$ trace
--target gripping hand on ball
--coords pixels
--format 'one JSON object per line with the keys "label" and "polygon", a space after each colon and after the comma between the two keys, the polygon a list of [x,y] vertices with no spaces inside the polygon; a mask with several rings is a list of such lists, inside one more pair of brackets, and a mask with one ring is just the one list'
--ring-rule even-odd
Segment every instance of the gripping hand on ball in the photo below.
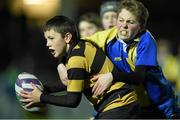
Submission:
{"label": "gripping hand on ball", "polygon": [[42,93],[35,85],[31,83],[31,84],[33,88],[34,89],[30,92],[24,91],[23,89],[20,93],[20,96],[24,98],[19,101],[25,102],[29,103],[25,106],[28,107],[32,105],[33,104],[41,102],[40,101],[40,96]]}

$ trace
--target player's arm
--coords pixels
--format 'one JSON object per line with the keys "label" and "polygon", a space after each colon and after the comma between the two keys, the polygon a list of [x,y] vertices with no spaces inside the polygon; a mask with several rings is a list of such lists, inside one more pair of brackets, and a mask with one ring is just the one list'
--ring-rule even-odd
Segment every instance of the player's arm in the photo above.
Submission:
{"label": "player's arm", "polygon": [[27,102],[29,103],[25,106],[27,107],[31,106],[33,104],[41,102],[42,103],[46,104],[50,104],[59,106],[70,107],[77,107],[79,104],[81,99],[82,93],[80,92],[67,92],[67,95],[63,95],[59,96],[42,93],[35,85],[33,85],[33,89],[35,89],[31,92],[21,91],[20,96],[24,98],[20,100],[23,102]]}
{"label": "player's arm", "polygon": [[42,94],[41,97],[41,102],[55,105],[67,107],[77,107],[79,105],[81,98],[84,84],[84,80],[86,77],[86,73],[84,60],[86,60],[82,57],[78,57],[78,60],[77,57],[71,57],[69,61],[68,62],[68,72],[67,70],[68,76],[67,94],[68,95],[58,96]]}
{"label": "player's arm", "polygon": [[[86,76],[86,70],[81,67],[80,66],[83,65],[80,59],[78,62],[71,62],[69,63],[68,76],[69,80],[68,78],[67,93],[67,95],[58,96],[42,94],[41,97],[41,102],[44,103],[51,104],[59,106],[70,107],[77,107],[79,105],[81,98],[84,84],[84,80]],[[70,59],[73,61],[73,58]],[[78,65],[80,68],[77,68]]]}
{"label": "player's arm", "polygon": [[21,91],[21,97],[25,98],[24,99],[20,101],[25,102],[30,102],[25,106],[27,107],[32,105],[33,104],[40,102],[47,104],[58,105],[56,106],[73,107],[77,107],[79,104],[81,99],[84,83],[84,79],[86,74],[85,73],[85,69],[79,68],[72,68],[68,70],[68,75],[70,79],[69,81],[68,79],[67,93],[66,95],[56,96],[57,95],[52,95],[44,93],[42,93],[34,84],[33,87],[34,90],[31,92],[29,92]]}
{"label": "player's arm", "polygon": [[93,87],[92,91],[95,96],[99,95],[105,91],[113,82],[122,82],[134,85],[138,85],[144,81],[147,75],[146,70],[149,69],[149,66],[138,66],[135,68],[135,72],[127,73],[125,73],[115,68],[113,69],[112,73],[110,72],[105,74],[101,74],[97,75],[90,80],[97,81]]}
{"label": "player's arm", "polygon": [[45,94],[41,94],[40,99],[41,102],[47,104],[57,105],[58,106],[71,107],[73,108],[78,106],[81,100],[82,93],[80,92],[67,92],[67,95],[58,96]]}
{"label": "player's arm", "polygon": [[138,84],[142,83],[145,79],[146,76],[148,76],[147,70],[148,72],[151,69],[158,68],[155,66],[158,66],[157,61],[157,47],[154,39],[150,33],[148,32],[146,32],[142,34],[140,38],[141,39],[139,43],[138,42],[137,53],[135,67],[135,71],[130,73],[124,73],[120,71],[116,70],[114,70],[113,77],[116,81],[127,82],[125,83],[134,84]]}
{"label": "player's arm", "polygon": [[67,87],[65,85],[58,81],[52,81],[54,82],[49,82],[43,85],[44,87],[44,92],[47,93],[51,93],[58,92],[66,90]]}
{"label": "player's arm", "polygon": [[23,98],[22,102],[29,102],[26,107],[27,107],[35,103],[41,102],[46,104],[50,104],[59,106],[70,107],[76,107],[79,105],[81,98],[84,84],[84,80],[86,77],[85,63],[84,60],[86,60],[82,57],[79,57],[82,59],[76,59],[76,57],[71,57],[70,61],[69,59],[68,70],[68,79],[69,77],[67,88],[67,95],[65,95],[57,96],[43,93],[35,86],[33,86],[34,90],[31,92],[27,92],[23,91],[21,94],[21,95],[24,99]]}
{"label": "player's arm", "polygon": [[[98,75],[98,78],[97,75],[95,80],[97,80],[98,80],[93,88],[93,92],[96,94],[100,94],[102,93],[98,92],[99,89],[103,89],[101,88],[104,87],[103,90],[107,89],[110,86],[106,86],[104,85],[110,85],[107,83],[111,83],[113,79],[116,82],[123,82],[135,85],[137,85],[143,82],[148,75],[147,71],[150,69],[155,68],[153,67],[157,66],[157,49],[155,41],[151,34],[149,32],[145,32],[141,37],[141,41],[139,43],[137,50],[137,54],[135,66],[135,71],[130,73],[125,73],[119,70],[115,69],[114,69],[112,73],[107,73],[106,76],[108,77],[102,77],[106,75]],[[106,84],[103,82],[102,82],[103,80],[106,81]],[[102,79],[101,80],[100,82],[98,79]]]}
{"label": "player's arm", "polygon": [[138,85],[144,81],[147,74],[146,72],[149,67],[145,66],[136,66],[135,69],[135,71],[130,73],[125,73],[117,69],[114,69],[112,72],[112,74],[114,82],[124,82],[129,84]]}

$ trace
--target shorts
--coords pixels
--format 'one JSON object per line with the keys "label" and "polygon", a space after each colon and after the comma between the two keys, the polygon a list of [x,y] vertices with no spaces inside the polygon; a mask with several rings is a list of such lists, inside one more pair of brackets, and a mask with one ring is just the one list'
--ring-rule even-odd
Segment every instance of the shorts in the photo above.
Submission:
{"label": "shorts", "polygon": [[140,118],[141,109],[139,104],[138,102],[134,102],[132,103],[131,103],[125,106],[112,109],[104,112],[98,113],[95,117],[95,119],[131,119]]}

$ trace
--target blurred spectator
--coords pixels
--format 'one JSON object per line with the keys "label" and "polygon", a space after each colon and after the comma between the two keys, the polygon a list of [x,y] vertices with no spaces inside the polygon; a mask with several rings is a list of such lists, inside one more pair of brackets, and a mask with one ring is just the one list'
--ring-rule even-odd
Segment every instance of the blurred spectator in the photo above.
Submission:
{"label": "blurred spectator", "polygon": [[175,89],[178,95],[178,101],[180,105],[180,61],[179,63],[180,59],[180,44],[179,42],[178,49],[177,59],[178,67],[178,77],[176,83],[176,89]]}
{"label": "blurred spectator", "polygon": [[89,12],[91,13],[86,13],[80,16],[79,23],[79,27],[78,25],[79,29],[79,32],[81,37],[86,37],[91,35],[100,30],[101,30],[101,26],[100,17],[95,13],[93,13]]}
{"label": "blurred spectator", "polygon": [[178,86],[177,87],[180,92],[180,43],[178,46],[178,52],[177,59],[179,68],[178,81]]}
{"label": "blurred spectator", "polygon": [[117,11],[119,2],[117,1],[107,1],[103,3],[102,4],[100,7],[100,14],[103,28],[106,29],[110,28],[115,26],[117,21]]}
{"label": "blurred spectator", "polygon": [[163,66],[165,61],[168,56],[172,56],[171,51],[171,42],[170,44],[169,39],[165,38],[159,38],[158,40],[157,38],[158,52],[158,61],[161,66]]}
{"label": "blurred spectator", "polygon": [[161,66],[165,76],[166,76],[166,77],[172,84],[175,88],[176,90],[176,84],[178,80],[178,73],[179,75],[178,70],[179,72],[178,64],[179,64],[176,56],[172,54],[171,43],[169,39],[163,38],[159,38],[158,41],[158,61],[160,65]]}

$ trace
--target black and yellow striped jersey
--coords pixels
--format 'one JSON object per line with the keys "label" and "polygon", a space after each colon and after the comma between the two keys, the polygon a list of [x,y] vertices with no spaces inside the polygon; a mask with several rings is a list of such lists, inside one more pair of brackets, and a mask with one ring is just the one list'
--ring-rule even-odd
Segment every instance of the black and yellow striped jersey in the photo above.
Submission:
{"label": "black and yellow striped jersey", "polygon": [[94,84],[94,81],[90,81],[91,76],[93,75],[106,73],[111,72],[116,69],[112,63],[109,59],[103,52],[90,42],[84,41],[79,40],[77,44],[73,45],[71,45],[68,51],[67,62],[66,67],[67,65],[68,71],[68,79],[69,79],[67,87],[67,92],[83,92],[88,99],[94,106],[97,111],[101,111],[100,110],[104,111],[111,110],[109,109],[120,107],[131,103],[137,101],[137,97],[135,92],[131,88],[131,86],[125,83],[121,82],[116,82],[111,85],[111,87],[106,90],[102,95],[95,97],[94,97],[92,92],[92,88]]}

